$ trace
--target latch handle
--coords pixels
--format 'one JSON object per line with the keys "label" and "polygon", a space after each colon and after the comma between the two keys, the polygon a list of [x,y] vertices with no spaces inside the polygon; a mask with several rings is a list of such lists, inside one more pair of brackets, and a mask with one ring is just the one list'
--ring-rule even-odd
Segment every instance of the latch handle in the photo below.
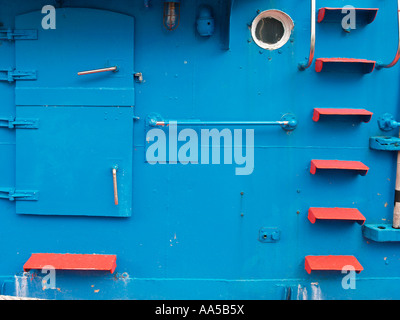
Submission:
{"label": "latch handle", "polygon": [[81,75],[83,75],[92,74],[106,72],[113,71],[111,72],[116,72],[118,71],[118,67],[116,66],[112,66],[114,67],[111,67],[99,69],[90,70],[86,71],[78,72],[79,77]]}
{"label": "latch handle", "polygon": [[116,164],[112,169],[113,180],[114,198],[115,205],[118,205],[118,196],[117,179],[117,175],[118,167]]}

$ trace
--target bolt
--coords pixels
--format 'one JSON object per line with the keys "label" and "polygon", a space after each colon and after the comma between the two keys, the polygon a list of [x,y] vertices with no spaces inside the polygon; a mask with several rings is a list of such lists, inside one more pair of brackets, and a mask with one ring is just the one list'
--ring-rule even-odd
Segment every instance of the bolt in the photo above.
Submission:
{"label": "bolt", "polygon": [[279,240],[279,232],[276,231],[272,233],[272,239],[275,240]]}

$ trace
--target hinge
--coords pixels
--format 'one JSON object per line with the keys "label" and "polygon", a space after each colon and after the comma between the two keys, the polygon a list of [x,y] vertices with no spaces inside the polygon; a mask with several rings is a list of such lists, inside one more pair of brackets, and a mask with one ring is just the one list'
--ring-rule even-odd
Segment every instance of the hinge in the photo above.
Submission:
{"label": "hinge", "polygon": [[37,129],[39,126],[39,120],[37,119],[10,119],[5,119],[0,118],[0,127],[12,129]]}
{"label": "hinge", "polygon": [[7,40],[11,41],[18,40],[37,40],[38,38],[38,31],[36,30],[15,30],[9,29],[3,30],[5,29],[1,30],[0,31],[0,40]]}
{"label": "hinge", "polygon": [[37,79],[37,75],[36,71],[21,71],[10,69],[6,70],[2,69],[0,71],[0,81],[4,81],[13,82],[17,80],[35,80]]}
{"label": "hinge", "polygon": [[12,188],[0,188],[0,198],[4,199],[8,199],[10,201],[17,201],[15,200],[22,201],[36,201],[38,200],[39,192],[36,190],[16,190]]}

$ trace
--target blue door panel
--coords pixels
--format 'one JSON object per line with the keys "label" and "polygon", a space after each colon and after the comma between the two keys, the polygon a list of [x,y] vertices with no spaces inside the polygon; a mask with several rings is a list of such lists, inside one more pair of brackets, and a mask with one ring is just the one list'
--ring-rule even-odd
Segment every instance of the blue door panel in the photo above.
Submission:
{"label": "blue door panel", "polygon": [[[16,86],[16,104],[29,106],[38,105],[53,105],[130,106],[134,105],[133,68],[134,56],[134,18],[129,16],[102,10],[79,8],[57,9],[56,29],[42,29],[41,22],[44,16],[40,11],[33,12],[16,17],[16,27],[22,29],[38,29],[38,40],[16,42],[16,69],[21,70],[33,70],[37,72],[37,81],[19,81]],[[79,76],[78,72],[104,68],[118,66],[118,72],[106,72]]]}
{"label": "blue door panel", "polygon": [[[16,185],[18,190],[39,190],[38,201],[18,201],[16,205],[17,214],[108,216],[124,217],[131,215],[132,203],[132,154],[133,132],[133,108],[126,108],[104,107],[100,108],[88,107],[40,107],[29,106],[17,108],[17,116],[23,118],[39,118],[39,129],[22,129],[17,131],[16,138]],[[118,166],[117,176],[118,206],[114,201],[114,195],[112,170],[114,166]]]}
{"label": "blue door panel", "polygon": [[[39,198],[32,201],[17,201],[16,210],[19,214],[105,216],[120,217],[130,216],[132,207],[132,156],[134,88],[133,84],[134,38],[134,19],[130,16],[102,10],[79,8],[57,9],[56,29],[42,29],[41,24],[43,14],[38,11],[16,17],[16,28],[38,30],[38,40],[16,42],[16,69],[21,70],[36,70],[37,80],[19,81],[16,85],[16,115],[20,119],[33,118],[39,121],[39,129],[18,130],[16,134],[16,190],[36,190]],[[117,72],[111,71],[92,74],[78,75],[78,72],[105,68],[114,66],[118,68]],[[112,169],[118,167],[115,190]]]}

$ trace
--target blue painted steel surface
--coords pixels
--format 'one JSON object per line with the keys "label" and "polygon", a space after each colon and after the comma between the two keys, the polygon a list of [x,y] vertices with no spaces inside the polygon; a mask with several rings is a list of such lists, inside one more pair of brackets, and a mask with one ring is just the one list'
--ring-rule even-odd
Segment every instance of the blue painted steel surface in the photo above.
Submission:
{"label": "blue painted steel surface", "polygon": [[[365,216],[368,224],[390,223],[392,217],[396,163],[395,152],[382,152],[369,149],[369,137],[384,135],[377,125],[377,115],[389,113],[398,119],[399,65],[364,75],[355,73],[316,73],[313,66],[303,72],[297,69],[309,52],[310,22],[308,1],[272,0],[235,1],[231,9],[231,1],[191,0],[182,1],[180,26],[171,33],[163,28],[163,2],[131,0],[72,0],[60,1],[30,0],[0,0],[0,21],[4,29],[38,29],[38,40],[0,41],[0,70],[37,71],[37,80],[0,81],[1,119],[39,118],[39,127],[35,129],[0,128],[0,188],[40,190],[37,201],[0,200],[0,282],[1,294],[60,299],[327,299],[399,299],[399,244],[375,242],[363,237],[361,227],[355,223],[332,221],[311,224],[306,217],[309,207],[356,207]],[[146,116],[155,112],[168,119],[201,119],[205,121],[254,121],[277,120],[287,113],[295,114],[298,121],[296,130],[288,132],[275,127],[248,127],[255,130],[254,169],[251,175],[235,176],[234,165],[168,164],[152,165],[145,161]],[[380,8],[375,21],[346,33],[334,23],[317,24],[316,58],[343,57],[390,62],[397,49],[397,7],[394,1],[363,0],[352,4],[357,7]],[[41,270],[23,274],[22,267],[33,252],[117,254],[117,269],[114,275],[92,272],[57,272],[57,289],[43,290]],[[279,50],[265,51],[253,43],[249,26],[260,10],[279,9],[291,16],[295,25],[290,41]],[[303,269],[306,255],[354,255],[365,269],[356,276],[356,289],[342,288],[343,274],[335,272],[314,272],[310,275]],[[369,123],[333,121],[313,122],[312,117],[314,108],[365,108],[375,114]],[[370,169],[366,177],[339,172],[310,173],[310,159],[329,159],[363,161]],[[114,207],[111,169],[121,158],[123,162],[125,183],[118,188],[120,198],[132,198],[121,214]],[[210,5],[215,19],[215,31],[211,37],[201,37],[196,30],[198,11],[202,5]],[[126,73],[95,75],[97,87],[88,78],[78,79],[76,72],[112,66],[114,59],[127,63]],[[55,5],[57,14],[57,30],[42,30],[43,5]],[[258,240],[261,228],[277,228],[280,232],[280,241],[265,243]],[[341,7],[352,3],[342,0],[331,0],[317,6]],[[144,82],[135,83],[132,72],[142,72]],[[96,9],[99,14],[88,14],[76,7]],[[55,35],[63,30],[66,41]]]}
{"label": "blue painted steel surface", "polygon": [[392,225],[388,224],[368,224],[363,226],[363,235],[368,239],[370,239],[377,242],[400,242],[400,230],[398,229],[393,228]]}

